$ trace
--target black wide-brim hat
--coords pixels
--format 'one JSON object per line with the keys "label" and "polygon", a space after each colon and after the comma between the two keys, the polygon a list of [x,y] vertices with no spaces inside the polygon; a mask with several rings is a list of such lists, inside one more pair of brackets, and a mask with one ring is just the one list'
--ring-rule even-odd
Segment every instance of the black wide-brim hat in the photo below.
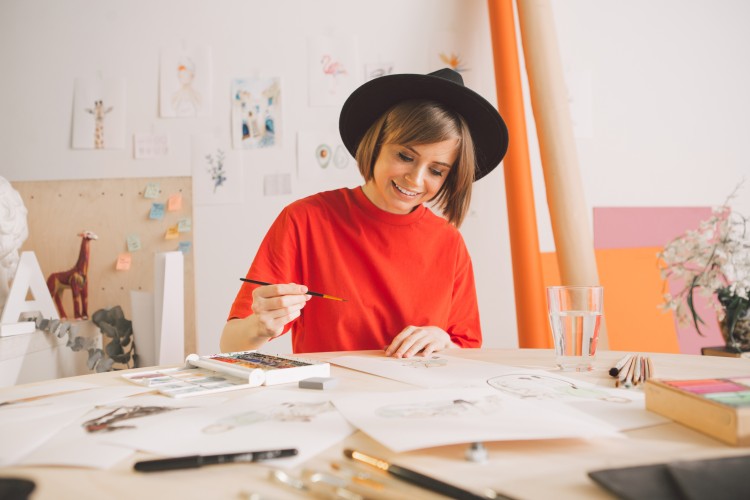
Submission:
{"label": "black wide-brim hat", "polygon": [[339,121],[339,129],[344,145],[355,158],[358,145],[365,133],[379,117],[398,102],[415,99],[423,99],[435,101],[443,104],[461,115],[467,123],[475,146],[476,164],[475,180],[482,178],[494,169],[502,160],[508,148],[508,133],[506,125],[495,107],[479,94],[464,86],[462,76],[454,70],[445,68],[426,75],[418,74],[396,74],[379,77],[367,82],[355,90],[345,102],[342,108]]}

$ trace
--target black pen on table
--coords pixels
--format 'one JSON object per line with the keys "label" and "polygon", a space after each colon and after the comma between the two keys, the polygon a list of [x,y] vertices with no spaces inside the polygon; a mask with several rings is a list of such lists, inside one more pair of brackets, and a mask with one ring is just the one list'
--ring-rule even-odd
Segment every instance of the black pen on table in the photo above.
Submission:
{"label": "black pen on table", "polygon": [[429,476],[420,473],[365,454],[351,449],[344,449],[344,455],[349,458],[370,465],[386,472],[397,478],[432,491],[452,498],[461,500],[465,499],[470,500],[505,499],[510,498],[492,490],[488,491],[484,496],[444,482]]}
{"label": "black pen on table", "polygon": [[[311,291],[307,291],[306,294],[308,295],[320,297],[333,300],[340,301],[348,301],[345,299],[318,292]],[[246,278],[240,278],[241,281],[255,284],[265,286],[273,285],[271,283]]]}
{"label": "black pen on table", "polygon": [[196,455],[141,461],[134,463],[134,470],[144,472],[153,472],[169,470],[192,468],[197,468],[206,465],[210,465],[228,463],[245,463],[294,456],[298,453],[298,449],[279,449],[274,450],[246,452],[214,455]]}

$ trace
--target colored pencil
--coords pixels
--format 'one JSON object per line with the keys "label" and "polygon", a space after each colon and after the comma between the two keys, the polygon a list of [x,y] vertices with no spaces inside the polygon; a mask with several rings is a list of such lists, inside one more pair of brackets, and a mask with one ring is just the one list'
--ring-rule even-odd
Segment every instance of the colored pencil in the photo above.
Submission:
{"label": "colored pencil", "polygon": [[[318,292],[309,291],[305,293],[308,295],[325,298],[327,299],[339,301],[348,301],[345,299]],[[271,283],[256,280],[244,278],[240,278],[241,281],[255,284],[265,286],[273,285]]]}

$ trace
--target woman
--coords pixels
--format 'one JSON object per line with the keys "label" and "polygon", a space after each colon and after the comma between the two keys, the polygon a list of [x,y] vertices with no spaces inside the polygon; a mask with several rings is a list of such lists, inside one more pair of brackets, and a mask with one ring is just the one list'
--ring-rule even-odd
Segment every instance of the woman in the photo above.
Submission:
{"label": "woman", "polygon": [[[480,347],[482,339],[471,260],[458,229],[469,208],[472,182],[486,175],[499,164],[507,149],[508,137],[504,122],[491,103],[464,86],[461,76],[448,68],[427,75],[403,74],[385,76],[367,82],[352,93],[342,108],[339,126],[343,142],[356,159],[365,183],[362,187],[324,192],[294,202],[281,212],[264,239],[246,277],[275,284],[264,287],[244,282],[233,304],[221,338],[222,352],[254,349],[291,329],[294,352],[384,349],[387,356],[408,357],[455,347]],[[328,300],[306,294],[309,289],[343,298],[347,301]],[[435,215],[425,204],[429,203],[444,216]]]}

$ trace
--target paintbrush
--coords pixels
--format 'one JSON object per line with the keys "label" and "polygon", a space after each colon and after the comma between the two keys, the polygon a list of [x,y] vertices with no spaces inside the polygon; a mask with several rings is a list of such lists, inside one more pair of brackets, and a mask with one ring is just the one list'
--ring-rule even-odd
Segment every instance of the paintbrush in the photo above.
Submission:
{"label": "paintbrush", "polygon": [[[348,301],[345,299],[318,292],[311,291],[307,291],[306,294],[308,295],[320,297],[333,300],[340,301]],[[272,285],[272,283],[265,282],[257,280],[250,279],[244,278],[240,278],[241,281],[247,282],[259,285],[266,286]]]}

